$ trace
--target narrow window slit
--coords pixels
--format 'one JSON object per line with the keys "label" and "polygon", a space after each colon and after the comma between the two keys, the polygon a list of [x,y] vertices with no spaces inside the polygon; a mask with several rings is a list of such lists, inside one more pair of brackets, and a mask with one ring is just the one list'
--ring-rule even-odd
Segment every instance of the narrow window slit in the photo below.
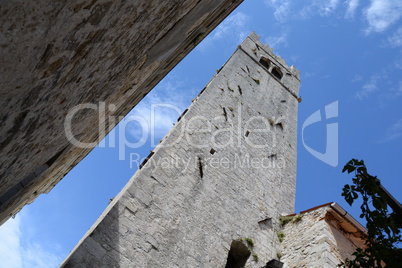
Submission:
{"label": "narrow window slit", "polygon": [[187,108],[185,111],[184,109],[184,111],[179,117],[177,120],[178,123],[184,115],[185,115],[188,110]]}
{"label": "narrow window slit", "polygon": [[141,164],[139,167],[140,170],[148,161],[153,155],[154,153],[152,150],[149,155],[147,157]]}
{"label": "narrow window slit", "polygon": [[240,86],[241,85],[238,85],[238,89],[241,96],[242,94],[242,90]]}
{"label": "narrow window slit", "polygon": [[228,120],[227,115],[227,113],[225,107],[223,107],[223,114],[225,118],[226,122]]}
{"label": "narrow window slit", "polygon": [[276,153],[275,154],[271,154],[271,155],[267,157],[271,159],[276,159],[277,158],[277,154]]}
{"label": "narrow window slit", "polygon": [[198,164],[200,177],[203,178],[203,168],[202,161],[201,157],[198,157]]}

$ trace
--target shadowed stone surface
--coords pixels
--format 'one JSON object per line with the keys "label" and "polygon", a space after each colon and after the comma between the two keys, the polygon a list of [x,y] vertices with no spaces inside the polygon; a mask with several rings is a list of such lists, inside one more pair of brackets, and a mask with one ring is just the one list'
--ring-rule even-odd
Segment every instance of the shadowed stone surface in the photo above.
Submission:
{"label": "shadowed stone surface", "polygon": [[[114,1],[65,1],[21,1],[1,0],[0,5],[0,153],[0,224],[26,204],[34,200],[37,195],[48,191],[91,150],[112,126],[99,124],[99,114],[116,117],[126,115],[179,61],[232,11],[243,0],[180,0],[162,1],[158,0]],[[64,129],[65,119],[71,109],[82,103],[91,103],[95,105],[83,109],[72,118],[72,133],[80,142],[91,143],[85,148],[73,147],[66,137]],[[106,102],[105,111],[100,107],[98,102]],[[113,104],[115,109],[109,109],[109,104]]]}
{"label": "shadowed stone surface", "polygon": [[[288,67],[282,59],[274,55],[268,46],[262,44],[253,32],[241,45],[195,100],[186,112],[156,148],[152,156],[147,160],[115,198],[60,267],[224,267],[228,261],[234,267],[260,267],[277,256],[280,246],[276,232],[279,228],[279,215],[294,213],[296,178],[296,143],[299,73],[294,67]],[[229,251],[234,241],[242,241],[243,245],[235,242],[229,259]]]}

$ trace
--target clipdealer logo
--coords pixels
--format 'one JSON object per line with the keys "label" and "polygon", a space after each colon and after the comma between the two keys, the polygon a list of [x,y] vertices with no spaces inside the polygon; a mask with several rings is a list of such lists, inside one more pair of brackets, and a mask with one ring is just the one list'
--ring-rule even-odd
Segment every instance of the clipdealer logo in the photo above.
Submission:
{"label": "clipdealer logo", "polygon": [[304,132],[307,127],[324,120],[328,120],[332,118],[338,118],[338,100],[325,106],[324,111],[324,119],[321,115],[321,110],[317,110],[304,121],[302,128],[302,139],[303,145],[308,152],[318,159],[327,164],[335,168],[338,164],[338,127],[338,123],[326,123],[326,149],[324,154],[312,148],[305,143]]}

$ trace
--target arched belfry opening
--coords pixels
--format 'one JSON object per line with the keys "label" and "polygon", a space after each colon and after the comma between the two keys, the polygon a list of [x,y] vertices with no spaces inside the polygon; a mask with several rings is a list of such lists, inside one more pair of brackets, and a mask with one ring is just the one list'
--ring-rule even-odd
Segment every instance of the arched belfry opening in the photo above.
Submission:
{"label": "arched belfry opening", "polygon": [[266,58],[265,57],[261,57],[259,61],[259,63],[265,67],[267,69],[269,69],[270,65],[270,61]]}
{"label": "arched belfry opening", "polygon": [[271,72],[278,80],[281,80],[282,76],[283,78],[283,74],[282,72],[278,67],[274,67]]}

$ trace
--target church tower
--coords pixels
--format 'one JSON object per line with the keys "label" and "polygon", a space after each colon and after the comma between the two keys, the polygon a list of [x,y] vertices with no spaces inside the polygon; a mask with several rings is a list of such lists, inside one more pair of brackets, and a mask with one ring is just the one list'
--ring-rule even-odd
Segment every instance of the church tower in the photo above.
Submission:
{"label": "church tower", "polygon": [[280,244],[277,234],[279,216],[294,213],[296,178],[296,144],[299,73],[294,67],[290,67],[266,45],[262,44],[253,32],[239,47],[178,120],[176,124],[150,155],[131,179],[78,244],[63,263],[61,267],[244,267],[261,267],[271,260],[276,259]]}

